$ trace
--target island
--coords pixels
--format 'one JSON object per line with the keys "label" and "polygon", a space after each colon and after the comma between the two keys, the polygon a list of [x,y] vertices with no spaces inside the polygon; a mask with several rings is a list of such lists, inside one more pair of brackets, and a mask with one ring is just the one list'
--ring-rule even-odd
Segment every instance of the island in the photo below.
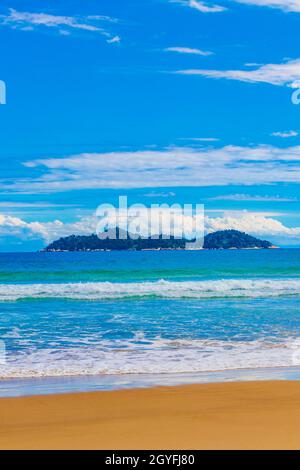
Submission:
{"label": "island", "polygon": [[[187,250],[200,249],[198,245],[193,246],[193,240],[179,239],[172,237],[166,240],[162,235],[152,238],[134,237],[117,229],[116,239],[113,239],[105,233],[100,237],[95,234],[86,236],[80,235],[73,235],[59,239],[50,244],[42,251],[47,252],[68,252],[109,251],[123,251],[162,250]],[[204,239],[204,243],[201,249],[212,250],[245,249],[270,249],[277,248],[268,241],[258,239],[245,233],[234,230],[225,230],[207,234]]]}
{"label": "island", "polygon": [[234,230],[226,230],[220,231],[206,235],[204,241],[204,249],[265,249],[278,248],[268,241],[258,239],[245,233]]}

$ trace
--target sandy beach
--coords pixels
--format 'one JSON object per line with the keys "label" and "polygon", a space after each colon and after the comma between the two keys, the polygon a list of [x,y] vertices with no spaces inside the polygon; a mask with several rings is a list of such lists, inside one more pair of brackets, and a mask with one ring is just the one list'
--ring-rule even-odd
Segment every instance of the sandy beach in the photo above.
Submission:
{"label": "sandy beach", "polygon": [[300,449],[300,382],[254,382],[199,385],[119,391],[4,399],[0,399],[0,449],[118,449],[122,450],[149,449]]}

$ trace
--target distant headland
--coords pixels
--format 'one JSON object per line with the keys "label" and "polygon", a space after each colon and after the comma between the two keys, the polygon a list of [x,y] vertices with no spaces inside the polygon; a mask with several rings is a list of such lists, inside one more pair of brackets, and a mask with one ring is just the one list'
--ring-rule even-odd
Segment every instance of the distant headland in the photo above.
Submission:
{"label": "distant headland", "polygon": [[[157,237],[150,238],[134,237],[124,231],[120,237],[121,231],[117,228],[117,233],[116,240],[104,235],[100,238],[95,234],[84,236],[73,235],[56,240],[45,248],[43,252],[73,252],[108,251],[131,251],[154,250],[187,250],[198,249],[196,243],[193,248],[193,240],[179,239],[172,237],[166,239],[161,235]],[[234,230],[224,230],[206,235],[204,239],[203,249],[210,250],[249,249],[268,249],[277,248],[268,241],[258,239],[245,233]]]}

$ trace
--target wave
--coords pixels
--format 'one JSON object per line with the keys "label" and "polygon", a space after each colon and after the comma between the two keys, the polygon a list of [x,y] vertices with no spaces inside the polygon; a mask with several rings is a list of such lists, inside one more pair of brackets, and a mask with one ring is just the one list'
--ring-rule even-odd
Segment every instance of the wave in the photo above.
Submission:
{"label": "wave", "polygon": [[221,298],[248,298],[294,296],[300,296],[300,279],[295,278],[291,279],[233,279],[198,281],[174,282],[162,280],[155,282],[113,283],[109,282],[74,283],[54,284],[0,284],[0,301],[4,302],[31,299],[46,299],[50,298],[76,300],[104,300],[161,298],[174,299],[198,299]]}
{"label": "wave", "polygon": [[127,342],[121,341],[104,341],[92,346],[80,346],[76,348],[65,348],[40,350],[36,349],[10,356],[6,364],[0,365],[0,379],[42,377],[117,375],[132,374],[164,374],[195,373],[234,370],[258,369],[295,366],[300,361],[300,341],[292,338],[287,338],[281,341],[262,340],[243,342],[208,340],[190,340],[157,338],[152,340],[147,340],[142,337]]}

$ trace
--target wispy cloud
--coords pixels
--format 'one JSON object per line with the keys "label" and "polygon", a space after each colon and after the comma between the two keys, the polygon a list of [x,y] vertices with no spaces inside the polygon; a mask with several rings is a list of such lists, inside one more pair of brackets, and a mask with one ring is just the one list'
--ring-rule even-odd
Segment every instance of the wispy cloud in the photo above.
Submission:
{"label": "wispy cloud", "polygon": [[279,132],[275,132],[271,134],[271,136],[276,137],[282,138],[284,139],[288,138],[297,137],[299,134],[299,132],[292,130],[291,131]]}
{"label": "wispy cloud", "polygon": [[176,196],[176,193],[172,192],[159,192],[154,191],[147,193],[143,195],[144,197],[151,198],[168,198],[172,197],[172,198]]}
{"label": "wispy cloud", "polygon": [[288,85],[292,84],[300,78],[300,59],[293,60],[279,64],[267,64],[253,70],[220,70],[198,69],[194,69],[180,70],[174,73],[184,75],[191,75],[200,76],[217,79],[227,79],[253,83],[266,83],[279,86]]}
{"label": "wispy cloud", "polygon": [[54,208],[58,208],[75,207],[75,205],[71,204],[59,204],[43,202],[21,202],[5,201],[1,201],[0,204],[0,208],[5,209],[39,209]]}
{"label": "wispy cloud", "polygon": [[[267,7],[275,9],[279,9],[285,12],[300,12],[300,0],[232,0],[233,2],[246,5],[254,6]],[[218,13],[226,11],[227,9],[225,6],[212,3],[208,1],[190,0],[168,0],[172,3],[177,3],[197,10],[202,13]]]}
{"label": "wispy cloud", "polygon": [[233,0],[238,3],[259,6],[268,7],[280,9],[286,12],[300,12],[300,0]]}
{"label": "wispy cloud", "polygon": [[41,193],[100,188],[138,188],[204,186],[249,185],[253,184],[296,183],[300,183],[300,145],[283,149],[278,147],[262,145],[254,147],[227,146],[220,148],[207,147],[187,148],[176,147],[159,150],[144,150],[132,152],[124,151],[109,153],[81,154],[63,158],[52,158],[29,161],[24,165],[29,169],[35,168],[34,173],[40,176],[16,179],[13,183],[2,179],[0,186],[1,190],[6,192]]}
{"label": "wispy cloud", "polygon": [[211,4],[213,3],[207,1],[205,2],[197,0],[168,0],[172,3],[177,3],[182,5],[188,7],[192,8],[202,13],[218,13],[226,11],[227,9],[226,7],[215,4]]}
{"label": "wispy cloud", "polygon": [[292,198],[276,196],[267,196],[269,195],[263,196],[259,195],[239,194],[231,194],[227,195],[222,195],[211,198],[209,198],[209,200],[214,201],[225,201],[248,202],[296,202],[299,200],[296,198]]}
{"label": "wispy cloud", "polygon": [[217,138],[211,137],[190,137],[188,138],[181,138],[180,140],[193,142],[197,142],[201,143],[202,142],[217,142],[221,139]]}
{"label": "wispy cloud", "polygon": [[110,44],[119,44],[121,41],[121,37],[119,36],[115,36],[111,38],[106,41]]}
{"label": "wispy cloud", "polygon": [[[75,31],[79,31],[101,35],[106,38],[109,43],[119,42],[120,38],[112,34],[107,28],[107,23],[115,23],[119,20],[106,16],[90,16],[84,17],[64,16],[42,13],[23,12],[13,9],[9,9],[8,13],[0,15],[0,25],[10,27],[14,29],[19,29],[25,31],[31,31],[36,29],[49,28],[56,30],[63,35],[69,35]],[[115,41],[117,37],[119,41]]]}
{"label": "wispy cloud", "polygon": [[197,55],[204,56],[209,56],[214,54],[214,53],[210,51],[206,51],[199,49],[195,48],[181,47],[169,47],[164,49],[165,52],[173,52],[183,54]]}

